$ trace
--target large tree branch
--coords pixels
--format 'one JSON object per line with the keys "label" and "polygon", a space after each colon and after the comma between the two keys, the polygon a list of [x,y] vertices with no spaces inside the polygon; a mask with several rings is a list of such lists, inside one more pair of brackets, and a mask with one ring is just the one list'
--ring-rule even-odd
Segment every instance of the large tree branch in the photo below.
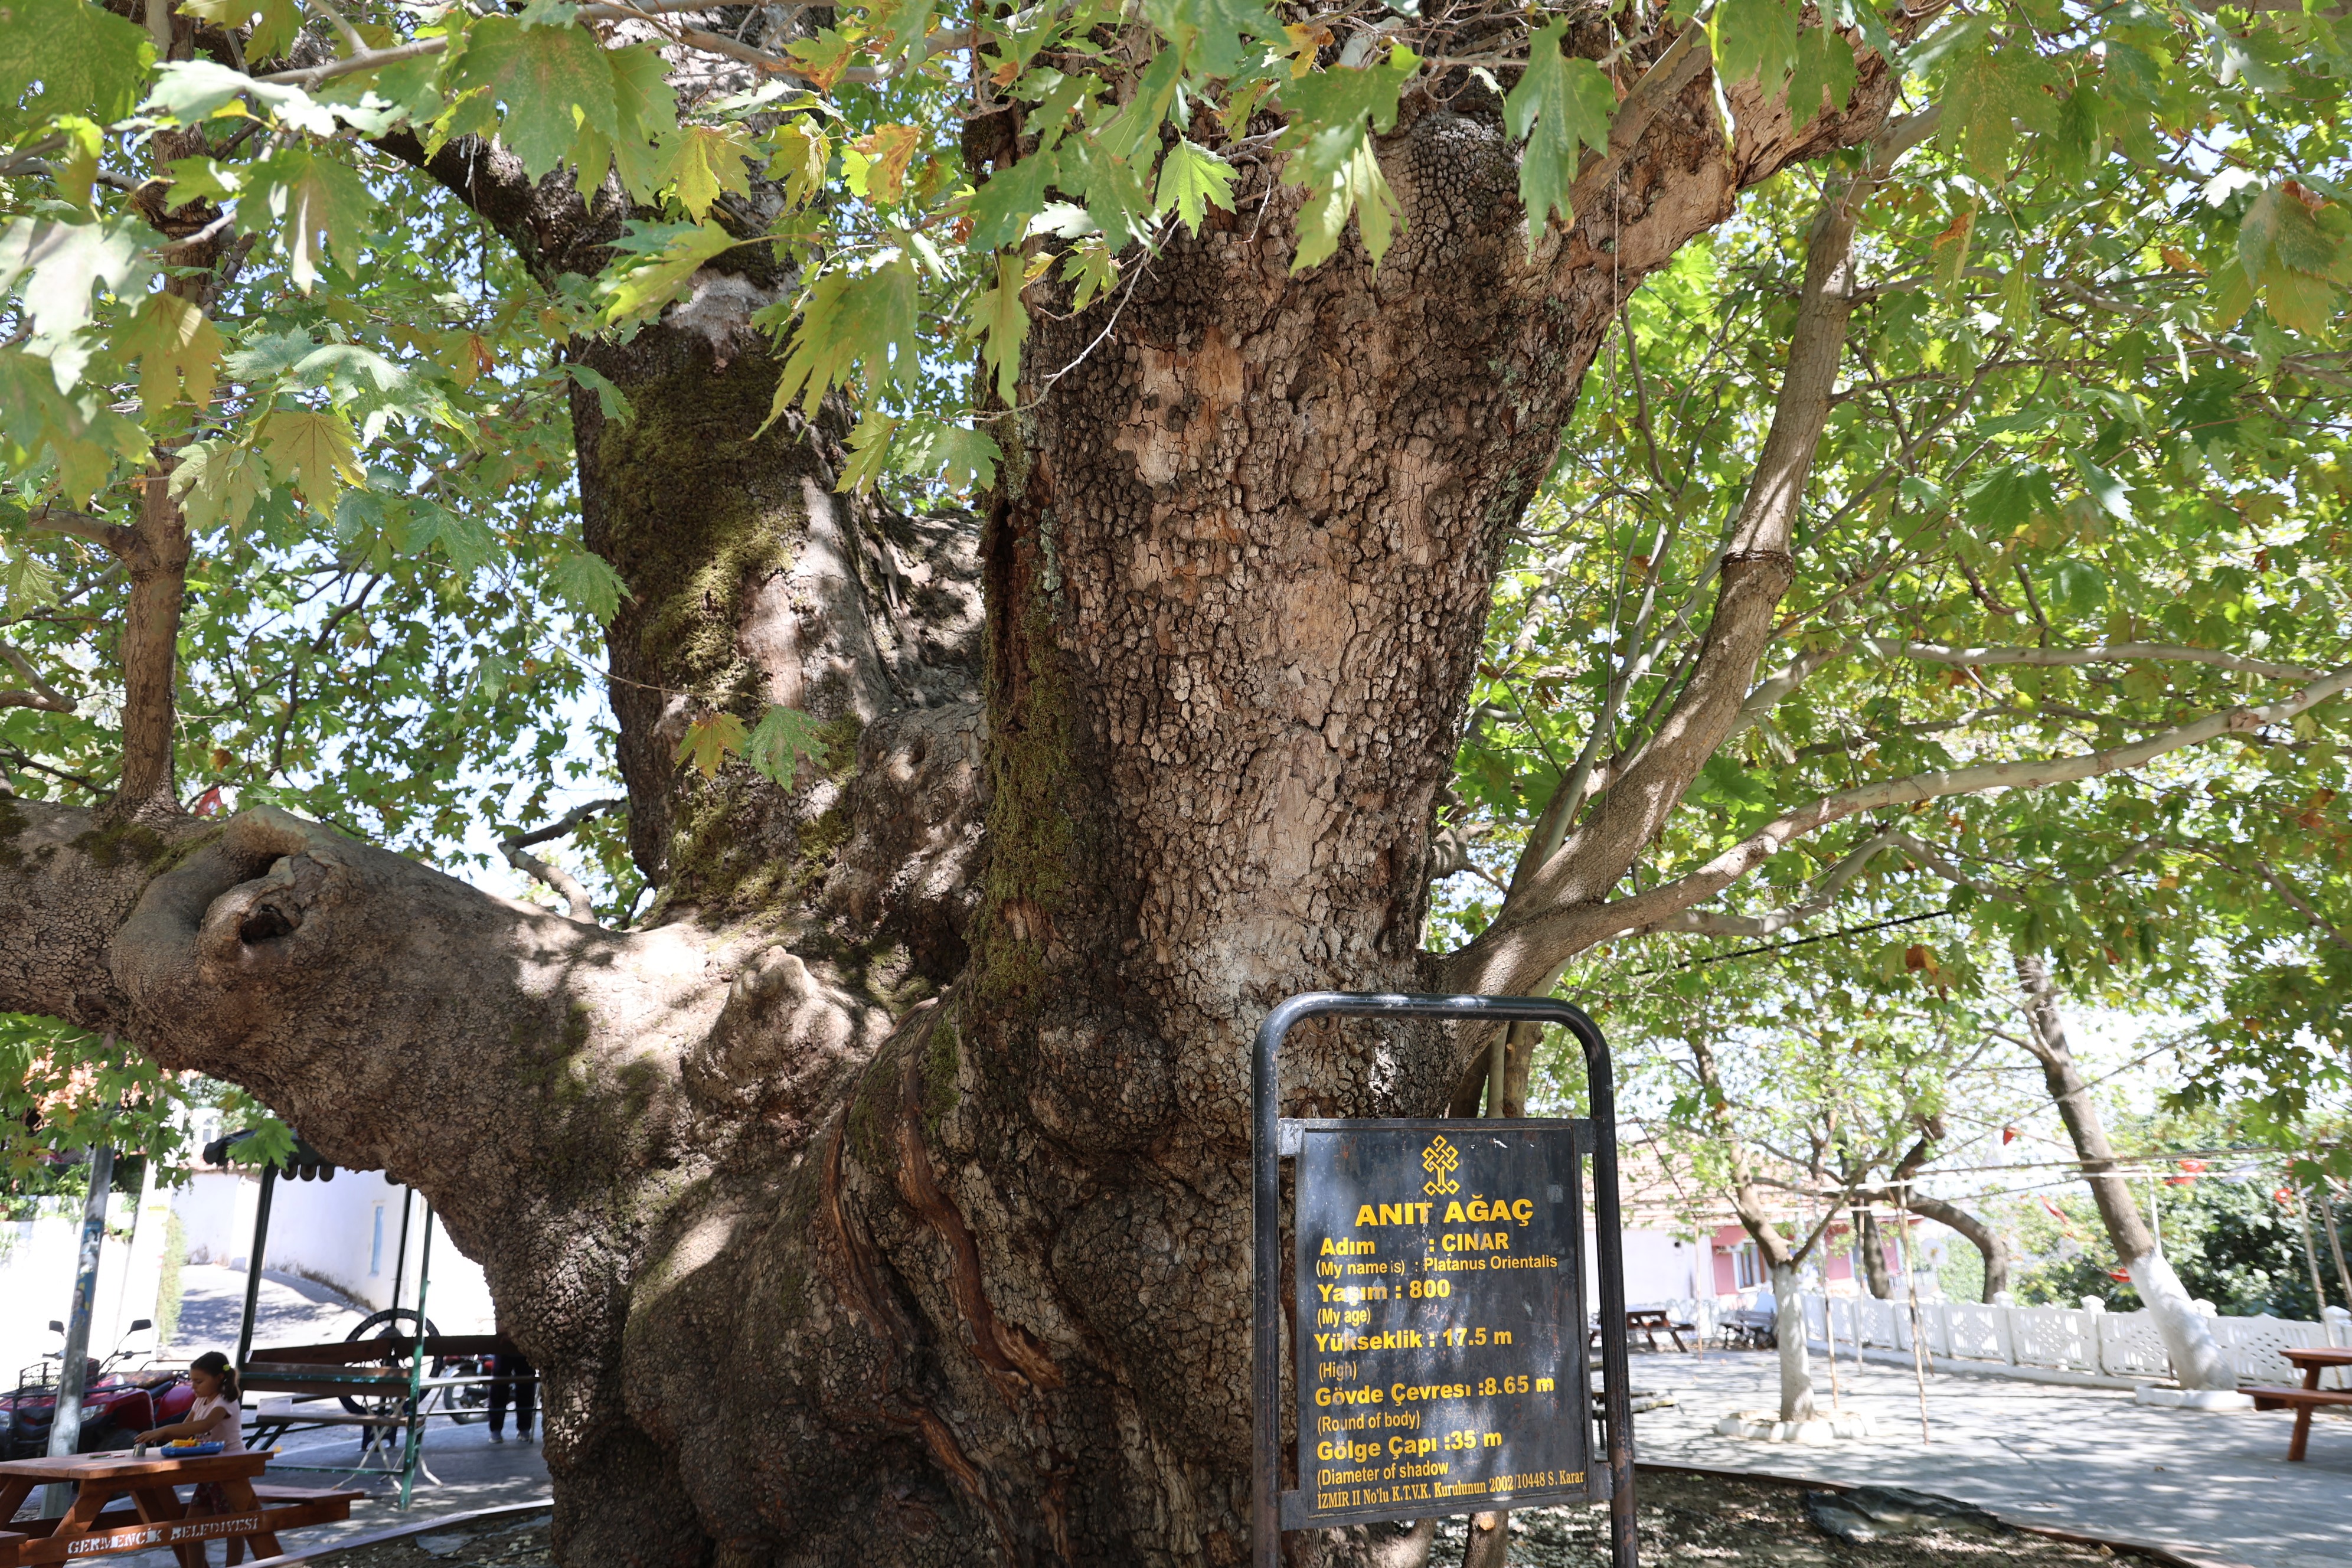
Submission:
{"label": "large tree branch", "polygon": [[2078,649],[2008,647],[1958,647],[1866,637],[1856,646],[1877,657],[1965,667],[1992,666],[2070,667],[2105,663],[2143,662],[2187,662],[2282,680],[2312,681],[2320,673],[2305,668],[2245,657],[2222,650],[2187,646],[2137,642],[2110,644]]}
{"label": "large tree branch", "polygon": [[1899,829],[1884,829],[1864,840],[1819,879],[1805,898],[1785,908],[1757,916],[1692,909],[1683,910],[1643,929],[1642,934],[1672,932],[1756,938],[1770,936],[1800,925],[1827,910],[1878,854],[1890,847],[1909,847],[1917,842]]}
{"label": "large tree branch", "polygon": [[1759,658],[1771,634],[1773,614],[1795,574],[1790,542],[1807,479],[1823,431],[1847,335],[1853,289],[1851,248],[1861,209],[1897,158],[1932,132],[1939,115],[1933,108],[1890,126],[1871,147],[1859,172],[1832,186],[1816,217],[1788,363],[1770,426],[1747,494],[1722,551],[1716,612],[1689,679],[1650,744],[1622,770],[1583,824],[1566,834],[1542,868],[1517,878],[1498,924],[1510,921],[1512,903],[1538,908],[1595,899],[1614,884],[1679,804],[1700,769],[1738,721]]}
{"label": "large tree branch", "polygon": [[2352,667],[2336,671],[2272,704],[2234,708],[2155,733],[2127,746],[2063,757],[2032,759],[1909,775],[1824,796],[1776,819],[1694,871],[1652,889],[1612,902],[1560,907],[1510,921],[1510,904],[1486,933],[1445,960],[1447,984],[1460,991],[1534,986],[1577,952],[1612,936],[1655,927],[1726,889],[1800,838],[1857,813],[1990,790],[2043,788],[2138,767],[2168,752],[2286,721],[2352,686]]}
{"label": "large tree branch", "polygon": [[2352,951],[2352,937],[2322,913],[2293,881],[2275,870],[2263,857],[2255,855],[2252,863],[2257,875],[2286,902],[2307,919],[2321,936],[2333,944],[2347,951]]}
{"label": "large tree branch", "polygon": [[0,706],[23,707],[61,713],[73,713],[78,710],[75,701],[58,691],[44,679],[25,654],[12,646],[0,645],[0,656],[26,681],[29,690],[0,689]]}

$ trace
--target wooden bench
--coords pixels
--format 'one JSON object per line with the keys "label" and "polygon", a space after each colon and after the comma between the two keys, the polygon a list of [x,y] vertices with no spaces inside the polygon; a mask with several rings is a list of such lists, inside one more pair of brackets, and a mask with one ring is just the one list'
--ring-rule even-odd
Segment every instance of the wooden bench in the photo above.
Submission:
{"label": "wooden bench", "polygon": [[2256,1410],[2294,1409],[2295,1418],[2286,1458],[2293,1462],[2305,1460],[2314,1411],[2324,1406],[2352,1406],[2352,1391],[2264,1385],[2242,1385],[2239,1391],[2252,1397]]}
{"label": "wooden bench", "polygon": [[[201,1568],[205,1542],[214,1540],[242,1541],[262,1558],[281,1552],[278,1531],[348,1519],[352,1503],[366,1495],[357,1490],[298,1489],[257,1484],[270,1456],[250,1452],[180,1459],[115,1453],[76,1456],[64,1459],[13,1461],[0,1467],[0,1518],[11,1518],[37,1484],[60,1481],[75,1487],[72,1501],[64,1517],[20,1521],[4,1539],[9,1552],[0,1562],[36,1564],[61,1563],[161,1547],[171,1551],[184,1568]],[[179,1486],[217,1484],[228,1510],[199,1512],[178,1497]]]}

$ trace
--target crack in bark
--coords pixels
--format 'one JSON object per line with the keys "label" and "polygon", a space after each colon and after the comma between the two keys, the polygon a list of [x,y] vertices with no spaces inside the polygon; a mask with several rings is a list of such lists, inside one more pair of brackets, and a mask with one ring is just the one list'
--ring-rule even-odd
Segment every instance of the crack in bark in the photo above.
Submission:
{"label": "crack in bark", "polygon": [[936,1003],[922,1006],[935,1014],[928,1028],[912,1038],[904,1053],[896,1133],[899,1156],[898,1189],[916,1215],[945,1241],[950,1257],[950,1287],[969,1331],[970,1345],[1009,1406],[1031,1388],[1051,1391],[1062,1387],[1063,1377],[1040,1343],[1021,1328],[1000,1320],[988,1295],[977,1243],[961,1211],[937,1183],[923,1137],[920,1066],[929,1032],[940,1026]]}

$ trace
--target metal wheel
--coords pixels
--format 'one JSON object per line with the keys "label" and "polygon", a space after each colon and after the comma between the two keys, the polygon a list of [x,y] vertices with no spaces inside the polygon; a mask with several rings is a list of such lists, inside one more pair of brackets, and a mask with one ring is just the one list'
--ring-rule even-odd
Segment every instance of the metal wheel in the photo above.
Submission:
{"label": "metal wheel", "polygon": [[[375,1365],[405,1366],[418,1334],[419,1316],[413,1309],[393,1308],[376,1311],[353,1327],[346,1335],[347,1342],[373,1341],[381,1344],[383,1352],[375,1359]],[[352,1415],[383,1416],[387,1426],[400,1425],[407,1396],[404,1388],[398,1392],[381,1394],[340,1396],[341,1405]],[[427,1376],[441,1375],[441,1363],[437,1358],[427,1366]],[[429,1319],[422,1321],[425,1336],[437,1334],[437,1329]]]}

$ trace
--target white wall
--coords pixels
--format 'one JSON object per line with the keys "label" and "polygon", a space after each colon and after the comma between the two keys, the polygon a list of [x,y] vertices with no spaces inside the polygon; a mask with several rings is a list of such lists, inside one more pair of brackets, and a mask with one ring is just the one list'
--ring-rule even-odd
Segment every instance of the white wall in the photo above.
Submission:
{"label": "white wall", "polygon": [[[0,1374],[12,1388],[19,1371],[37,1366],[43,1354],[61,1348],[61,1337],[47,1331],[48,1321],[64,1321],[69,1312],[79,1259],[82,1202],[75,1197],[50,1203],[36,1219],[0,1223]],[[110,1194],[108,1222],[110,1235],[103,1243],[89,1342],[91,1353],[102,1359],[113,1352],[131,1321],[154,1317],[163,1216],[159,1204],[142,1213],[140,1192]],[[131,1228],[135,1217],[144,1222],[129,1245],[111,1233]],[[153,1348],[152,1336],[142,1334],[132,1349],[142,1352]]]}
{"label": "white wall", "polygon": [[[1696,1295],[1695,1269],[1699,1260],[1699,1246],[1668,1232],[1649,1230],[1629,1230],[1622,1233],[1621,1248],[1624,1272],[1624,1299],[1629,1308],[1658,1305]],[[1590,1227],[1586,1231],[1584,1269],[1587,1304],[1598,1310],[1598,1233]]]}
{"label": "white wall", "polygon": [[[379,1173],[343,1170],[329,1181],[278,1180],[274,1186],[270,1226],[265,1243],[264,1269],[291,1273],[323,1283],[372,1310],[391,1306],[400,1243],[403,1189]],[[201,1172],[178,1196],[174,1205],[186,1230],[190,1260],[245,1268],[260,1188],[257,1178],[233,1172]],[[446,1333],[488,1332],[494,1327],[494,1312],[480,1267],[462,1255],[436,1224],[434,1232],[426,1310],[436,1326]],[[414,1306],[425,1210],[421,1197],[412,1202],[406,1268],[399,1271],[403,1305]]]}

